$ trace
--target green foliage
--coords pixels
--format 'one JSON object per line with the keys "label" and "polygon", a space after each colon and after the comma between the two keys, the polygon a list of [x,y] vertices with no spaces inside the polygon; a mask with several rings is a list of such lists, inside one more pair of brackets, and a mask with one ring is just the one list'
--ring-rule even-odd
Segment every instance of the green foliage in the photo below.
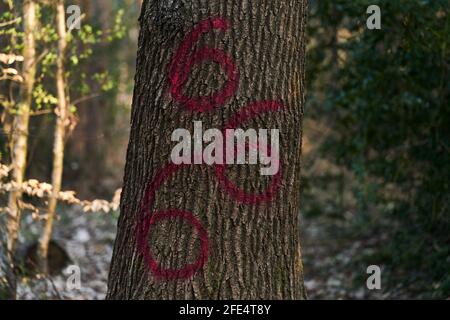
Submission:
{"label": "green foliage", "polygon": [[[389,223],[392,240],[388,245],[391,251],[393,266],[405,267],[409,276],[414,273],[419,275],[417,279],[429,290],[424,296],[447,297],[450,293],[450,189],[450,112],[449,103],[450,81],[450,29],[449,4],[448,0],[350,1],[317,1],[312,4],[309,53],[310,97],[309,112],[317,119],[324,119],[331,124],[335,132],[323,146],[322,151],[325,156],[337,160],[339,164],[351,170],[356,178],[357,188],[354,192],[363,215],[372,207]],[[380,4],[382,15],[382,30],[367,30],[366,25],[366,8],[372,4]],[[337,35],[348,34],[347,39],[340,39]],[[374,223],[374,219],[367,219],[366,224]]]}
{"label": "green foliage", "polygon": [[[102,30],[84,21],[80,30],[73,30],[67,37],[69,47],[67,51],[66,62],[67,77],[70,84],[69,93],[73,100],[83,99],[83,96],[92,95],[111,90],[114,86],[115,82],[108,72],[100,71],[90,75],[83,71],[84,68],[95,55],[100,55],[99,49],[109,43],[122,39],[125,35],[125,28],[122,21],[124,13],[124,9],[118,9],[111,30]],[[38,60],[37,65],[36,86],[34,90],[34,100],[33,106],[35,110],[52,109],[57,104],[54,81],[56,66],[58,37],[55,24],[55,13],[53,3],[41,3],[37,8],[37,19],[39,23],[39,30],[35,33]],[[21,11],[22,2],[18,1],[11,10],[0,13],[0,22],[16,21],[6,28],[0,28],[0,40],[7,45],[2,47],[1,52],[13,52],[19,54],[23,48],[23,37]],[[87,82],[91,79],[98,81],[98,86],[94,88]],[[15,113],[15,106],[8,109],[11,114]],[[75,112],[76,107],[70,109]]]}
{"label": "green foliage", "polygon": [[119,9],[116,14],[114,22],[115,22],[113,27],[108,38],[109,41],[119,40],[124,38],[127,30],[123,21],[124,14],[124,10],[123,9]]}
{"label": "green foliage", "polygon": [[[132,1],[116,1],[104,6],[108,13],[107,21],[98,19],[93,12],[101,9],[95,4],[84,5],[81,1],[67,1],[65,5],[76,4],[81,6],[82,11],[81,30],[73,29],[67,36],[67,48],[65,58],[65,67],[67,83],[66,93],[70,100],[70,113],[75,114],[80,110],[85,113],[87,108],[102,108],[95,114],[112,120],[119,107],[124,108],[117,103],[119,81],[132,85],[131,81],[123,71],[123,67],[134,66],[134,61],[124,63],[118,53],[125,52],[135,56],[135,50],[124,49],[122,39],[126,37],[131,24],[135,28],[138,5]],[[36,80],[33,92],[31,128],[30,136],[29,173],[39,177],[48,181],[51,167],[44,165],[50,162],[52,139],[52,125],[53,111],[57,103],[55,78],[58,53],[58,36],[56,30],[54,2],[38,2],[37,7],[37,26],[35,34],[36,44]],[[22,13],[23,1],[0,0],[0,40],[0,53],[22,55],[24,37]],[[0,155],[2,162],[7,163],[11,160],[9,154],[12,122],[21,98],[21,82],[0,80]],[[0,65],[0,77],[4,67],[11,67],[18,71],[17,78],[22,74],[23,64],[20,60],[11,65]],[[65,166],[76,161],[67,155]],[[77,123],[78,116],[73,116],[71,125]],[[40,152],[33,152],[37,145],[41,145]],[[77,179],[82,180],[82,176],[76,175]],[[45,145],[47,152],[42,151]],[[108,96],[103,94],[109,92]]]}
{"label": "green foliage", "polygon": [[33,95],[37,110],[44,108],[42,107],[52,105],[57,105],[58,101],[56,97],[49,93],[43,88],[42,84],[39,84],[34,88]]}

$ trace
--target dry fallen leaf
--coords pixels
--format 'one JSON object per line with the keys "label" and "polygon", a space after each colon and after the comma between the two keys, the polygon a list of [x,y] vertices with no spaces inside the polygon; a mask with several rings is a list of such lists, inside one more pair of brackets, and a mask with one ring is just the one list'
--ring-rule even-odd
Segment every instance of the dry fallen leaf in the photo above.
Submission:
{"label": "dry fallen leaf", "polygon": [[5,64],[10,65],[15,62],[22,62],[24,61],[24,57],[20,55],[19,55],[0,53],[0,62],[4,63]]}
{"label": "dry fallen leaf", "polygon": [[16,69],[12,68],[5,68],[7,69],[3,69],[3,72],[6,74],[13,75],[17,75],[18,73],[18,71]]}

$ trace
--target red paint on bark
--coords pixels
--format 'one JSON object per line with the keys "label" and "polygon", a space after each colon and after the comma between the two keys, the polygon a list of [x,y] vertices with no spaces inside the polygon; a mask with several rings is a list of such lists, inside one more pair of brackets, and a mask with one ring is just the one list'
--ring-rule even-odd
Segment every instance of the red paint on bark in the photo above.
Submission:
{"label": "red paint on bark", "polygon": [[[140,208],[136,234],[139,251],[142,255],[151,272],[156,278],[168,280],[187,279],[195,275],[206,264],[208,257],[208,235],[201,223],[192,213],[177,209],[171,209],[167,211],[152,211],[156,193],[163,183],[169,179],[177,172],[187,166],[167,163],[148,184]],[[205,20],[198,24],[185,38],[173,57],[169,67],[169,80],[171,87],[171,93],[174,100],[180,103],[188,110],[203,113],[225,104],[235,93],[238,87],[239,76],[237,68],[231,58],[221,50],[209,48],[200,48],[190,56],[189,51],[199,39],[201,35],[214,29],[224,31],[230,28],[228,21],[219,17]],[[193,226],[198,234],[200,241],[200,253],[196,262],[185,266],[179,269],[164,269],[153,257],[147,240],[152,231],[151,227],[161,220],[181,218]],[[224,88],[213,95],[195,98],[186,96],[182,92],[193,65],[209,60],[218,63],[224,70],[228,78]],[[281,170],[274,176],[267,190],[261,194],[255,194],[240,189],[225,176],[226,165],[214,165],[214,171],[220,185],[227,195],[239,203],[254,205],[271,202],[279,190],[281,183]],[[223,128],[223,133],[228,129],[236,129],[241,125],[264,113],[280,111],[283,107],[281,103],[276,101],[263,101],[251,103],[236,113]]]}
{"label": "red paint on bark", "polygon": [[[220,50],[212,48],[200,48],[190,55],[190,51],[195,44],[199,40],[201,35],[215,29],[225,31],[230,28],[228,21],[219,17],[205,20],[198,24],[185,38],[179,48],[174,55],[169,66],[169,79],[171,87],[170,91],[173,98],[184,106],[187,110],[201,112],[209,111],[226,103],[235,93],[237,89],[239,80],[239,75],[236,67],[231,58],[227,54]],[[227,75],[227,82],[221,90],[211,95],[196,98],[187,96],[183,93],[183,89],[188,79],[188,76],[194,65],[201,63],[205,61],[211,61],[215,62],[221,66]]]}

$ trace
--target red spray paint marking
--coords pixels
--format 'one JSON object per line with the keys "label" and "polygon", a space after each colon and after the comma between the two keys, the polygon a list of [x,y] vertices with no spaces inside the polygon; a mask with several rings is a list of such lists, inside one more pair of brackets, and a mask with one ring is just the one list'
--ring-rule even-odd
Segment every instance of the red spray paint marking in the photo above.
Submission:
{"label": "red spray paint marking", "polygon": [[[202,269],[207,260],[209,242],[207,233],[199,221],[190,212],[179,210],[174,210],[159,212],[157,211],[151,212],[155,197],[156,192],[166,180],[170,179],[177,172],[188,165],[176,165],[170,162],[158,172],[154,178],[149,184],[145,193],[140,212],[140,222],[138,225],[138,232],[137,236],[139,249],[151,271],[156,278],[169,280],[182,279],[187,279],[193,276],[198,271]],[[196,262],[185,266],[179,269],[163,269],[153,257],[148,244],[148,237],[151,231],[151,227],[155,225],[158,221],[171,218],[182,218],[193,226],[198,233],[201,244],[200,254]],[[238,202],[248,205],[254,205],[272,201],[280,188],[281,178],[281,169],[272,178],[271,184],[263,194],[254,194],[243,191],[236,186],[225,175],[226,165],[214,165],[215,174],[220,185],[229,196]],[[254,102],[235,114],[225,126],[223,130],[230,129],[235,129],[254,118],[266,112],[274,112],[282,109],[283,107],[281,103],[274,101],[265,101],[261,102]]]}
{"label": "red spray paint marking", "polygon": [[[190,212],[177,210],[154,212],[150,217],[150,219],[145,220],[142,226],[142,235],[144,238],[139,241],[141,246],[141,251],[145,260],[153,274],[157,278],[169,280],[182,279],[186,279],[191,277],[204,266],[207,260],[208,252],[208,237],[207,233],[200,223]],[[150,227],[155,225],[158,222],[165,219],[175,219],[177,218],[181,218],[193,226],[198,233],[201,244],[200,254],[195,263],[187,265],[179,269],[163,269],[161,265],[153,258],[149,246],[145,240],[150,231]]]}
{"label": "red spray paint marking", "polygon": [[[209,244],[208,235],[198,219],[194,217],[192,213],[182,210],[152,211],[156,192],[166,180],[170,179],[176,172],[186,166],[169,163],[160,170],[148,185],[139,210],[137,229],[137,238],[138,248],[150,270],[156,278],[170,280],[190,278],[202,269],[208,258],[208,248]],[[174,99],[183,105],[188,110],[203,113],[211,110],[226,103],[235,93],[238,86],[239,76],[237,68],[230,57],[220,50],[209,48],[201,48],[189,56],[189,51],[199,39],[202,34],[214,29],[225,31],[230,28],[228,21],[219,17],[203,20],[195,29],[188,34],[173,57],[169,67],[169,81],[171,85],[171,93]],[[153,258],[148,243],[148,237],[151,232],[151,227],[161,220],[179,218],[184,220],[195,228],[201,243],[200,253],[196,262],[185,266],[179,269],[165,269]],[[215,61],[223,68],[228,77],[227,82],[222,90],[210,96],[196,98],[185,96],[183,90],[193,66],[207,60]],[[215,173],[220,185],[230,197],[238,202],[251,205],[272,201],[279,189],[281,181],[281,175],[280,171],[272,179],[271,186],[262,194],[252,194],[239,189],[225,176],[226,165],[214,165]],[[223,129],[235,129],[239,126],[265,112],[273,112],[283,109],[281,103],[274,101],[264,101],[262,102],[254,102],[235,114]]]}
{"label": "red spray paint marking", "polygon": [[[254,205],[266,202],[266,203],[271,201],[279,190],[281,181],[281,164],[280,169],[277,174],[272,177],[272,181],[268,188],[264,193],[260,194],[249,193],[240,189],[231,181],[226,176],[226,165],[215,165],[215,174],[221,186],[228,195],[238,202],[250,205]],[[228,129],[235,129],[239,127],[243,124],[263,113],[268,112],[274,112],[283,108],[281,103],[274,101],[263,101],[261,102],[255,102],[251,104],[235,114],[225,126],[223,130],[224,132]],[[248,146],[252,148],[256,146]],[[239,152],[243,150],[238,150]]]}
{"label": "red spray paint marking", "polygon": [[[140,210],[139,223],[137,229],[137,238],[139,250],[143,256],[146,263],[156,278],[169,280],[182,279],[187,279],[191,277],[204,266],[207,260],[208,252],[208,235],[198,219],[197,219],[189,212],[180,210],[158,211],[151,212],[154,201],[156,192],[166,180],[170,178],[179,170],[186,166],[182,165],[169,164],[162,168],[148,186]],[[175,218],[181,218],[193,226],[198,233],[201,244],[200,254],[196,262],[185,266],[179,269],[163,269],[157,261],[152,256],[147,240],[153,226],[158,222],[165,219],[172,219]]]}
{"label": "red spray paint marking", "polygon": [[[219,17],[208,19],[198,24],[196,28],[188,34],[173,57],[169,66],[169,79],[171,87],[170,90],[173,98],[184,106],[187,110],[201,112],[209,111],[226,103],[235,93],[237,89],[239,80],[239,75],[236,67],[232,60],[227,54],[220,50],[211,48],[201,48],[191,54],[188,53],[199,39],[201,35],[215,29],[225,31],[231,27],[228,21]],[[211,95],[196,98],[187,96],[183,93],[183,89],[186,84],[189,75],[194,65],[202,63],[204,61],[211,61],[215,62],[221,66],[227,75],[227,82],[221,90]]]}

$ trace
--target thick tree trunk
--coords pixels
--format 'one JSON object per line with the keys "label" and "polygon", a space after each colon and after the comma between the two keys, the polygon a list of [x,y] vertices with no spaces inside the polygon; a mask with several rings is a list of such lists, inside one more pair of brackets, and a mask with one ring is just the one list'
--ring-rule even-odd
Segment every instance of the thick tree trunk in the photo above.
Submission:
{"label": "thick tree trunk", "polygon": [[[109,277],[108,299],[305,299],[299,237],[301,129],[304,98],[304,80],[306,0],[238,0],[152,1],[143,2],[135,89],[131,123],[131,129],[117,237]],[[204,128],[280,129],[280,175],[260,176],[260,165],[236,165],[224,166],[191,165],[176,166],[170,163],[171,150],[177,144],[171,141],[172,131],[184,127],[192,133],[193,121],[202,121]],[[197,97],[213,96],[204,100]]]}
{"label": "thick tree trunk", "polygon": [[66,94],[65,64],[65,56],[67,44],[67,38],[66,22],[64,0],[57,0],[55,5],[56,9],[56,22],[58,37],[58,55],[57,62],[56,83],[58,103],[56,110],[56,120],[53,150],[53,159],[52,180],[53,192],[52,196],[49,200],[48,207],[48,217],[40,240],[39,251],[41,269],[47,273],[47,260],[49,244],[51,239],[53,224],[57,203],[57,198],[61,188],[63,173],[64,149],[66,130],[69,121],[68,98]]}

